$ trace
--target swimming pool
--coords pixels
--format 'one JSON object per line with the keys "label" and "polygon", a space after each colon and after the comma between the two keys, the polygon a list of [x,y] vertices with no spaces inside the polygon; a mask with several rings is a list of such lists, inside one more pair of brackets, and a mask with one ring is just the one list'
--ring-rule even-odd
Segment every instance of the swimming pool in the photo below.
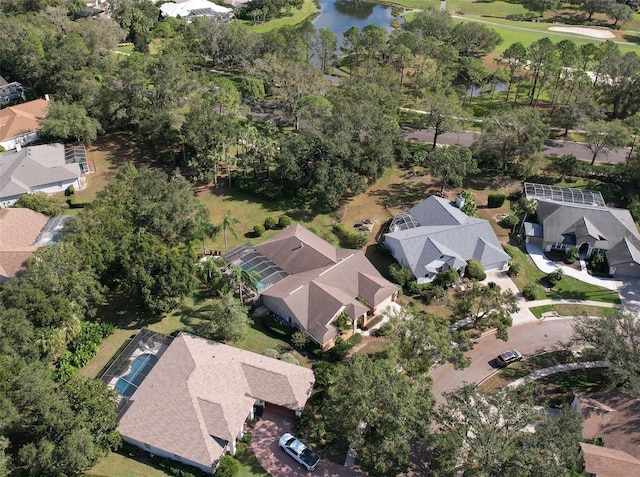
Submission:
{"label": "swimming pool", "polygon": [[156,355],[148,353],[144,353],[136,357],[132,363],[130,371],[124,376],[120,377],[116,383],[115,388],[121,397],[130,397],[135,391],[158,360]]}

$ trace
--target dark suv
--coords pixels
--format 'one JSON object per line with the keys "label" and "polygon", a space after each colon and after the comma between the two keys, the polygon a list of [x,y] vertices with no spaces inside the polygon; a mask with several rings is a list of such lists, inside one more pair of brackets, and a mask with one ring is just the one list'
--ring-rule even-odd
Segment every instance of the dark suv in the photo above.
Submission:
{"label": "dark suv", "polygon": [[505,367],[514,362],[519,361],[523,358],[522,354],[516,350],[511,350],[499,355],[496,359],[496,363],[501,367]]}

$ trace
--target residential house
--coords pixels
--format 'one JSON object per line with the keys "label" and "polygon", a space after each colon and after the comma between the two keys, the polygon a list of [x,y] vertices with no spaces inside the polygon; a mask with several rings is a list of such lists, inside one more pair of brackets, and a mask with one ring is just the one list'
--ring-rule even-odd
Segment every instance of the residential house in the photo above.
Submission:
{"label": "residential house", "polygon": [[21,97],[24,90],[24,88],[22,84],[18,82],[8,82],[0,75],[0,106],[7,104]]}
{"label": "residential house", "polygon": [[64,146],[60,144],[49,144],[22,148],[20,146],[14,151],[0,153],[0,207],[8,207],[14,204],[21,194],[40,192],[51,194],[65,191],[72,184],[76,190],[80,190],[84,184],[84,180],[79,163],[73,162],[67,163]]}
{"label": "residential house", "polygon": [[636,398],[615,391],[613,392],[602,392],[586,395],[577,393],[571,406],[573,410],[582,414],[583,422],[581,449],[585,476],[614,477],[640,475],[640,400]]}
{"label": "residential house", "polygon": [[432,195],[405,213],[396,215],[392,220],[388,232],[384,237],[384,244],[401,266],[409,268],[419,283],[429,283],[439,274],[453,268],[463,275],[469,260],[476,259],[486,271],[506,269],[510,258],[503,249],[488,221],[466,215],[459,207],[461,203],[458,199],[458,206],[443,198]]}
{"label": "residential house", "polygon": [[545,252],[558,251],[565,251],[575,246],[583,256],[588,258],[597,253],[602,253],[606,256],[610,275],[640,276],[640,235],[630,212],[626,209],[622,209],[607,207],[600,192],[566,188],[541,184],[525,183],[525,198],[537,200],[537,224],[526,223],[525,234],[528,241],[537,241]]}
{"label": "residential house", "polygon": [[[132,342],[138,354],[129,364],[129,369],[120,362],[117,367],[125,370],[120,377],[109,374],[107,378],[120,394],[127,395],[119,416],[119,431],[125,441],[153,454],[185,463],[208,473],[214,472],[221,457],[227,452],[234,455],[236,451],[236,439],[243,437],[245,421],[253,418],[257,407],[270,408],[294,415],[300,415],[311,392],[315,379],[310,369],[181,332],[174,338],[163,335],[160,346],[157,337],[142,340],[137,337]],[[132,387],[136,387],[131,395],[127,390]]]}
{"label": "residential house", "polygon": [[221,20],[226,22],[233,17],[233,9],[216,4],[207,0],[186,0],[188,1],[164,3],[160,6],[161,17],[172,17],[180,19],[186,19],[189,21],[196,17],[203,17],[216,21]]}
{"label": "residential house", "polygon": [[61,231],[68,216],[50,218],[44,215],[26,208],[6,208],[0,210],[0,284],[18,275],[24,263],[39,247],[44,246],[55,240],[57,234]]}
{"label": "residential house", "polygon": [[19,145],[24,145],[39,139],[39,121],[45,118],[47,114],[48,102],[43,99],[35,100],[0,109],[0,146],[6,151],[13,150]]}
{"label": "residential house", "polygon": [[340,332],[333,322],[343,313],[347,315],[354,328],[356,324],[364,326],[375,316],[388,307],[397,297],[397,287],[383,277],[369,261],[361,250],[338,249],[298,224],[284,230],[276,236],[256,246],[249,244],[239,247],[224,256],[225,261],[259,273],[261,278],[259,285],[260,302],[273,313],[289,324],[306,331],[313,340],[325,348],[331,347]]}

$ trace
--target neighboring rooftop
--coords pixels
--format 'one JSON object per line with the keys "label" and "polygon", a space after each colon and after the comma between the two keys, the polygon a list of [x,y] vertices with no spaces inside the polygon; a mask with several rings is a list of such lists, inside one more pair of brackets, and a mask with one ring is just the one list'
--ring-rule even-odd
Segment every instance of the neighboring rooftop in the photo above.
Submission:
{"label": "neighboring rooftop", "polygon": [[640,475],[640,460],[621,450],[609,448],[581,442],[580,445],[583,452],[585,467],[585,472],[596,477],[628,477]]}
{"label": "neighboring rooftop", "polygon": [[68,216],[50,218],[44,215],[26,208],[5,208],[0,210],[0,283],[15,277],[21,270],[24,262],[31,257],[37,248],[55,240],[58,232],[62,229]]}
{"label": "neighboring rooftop", "polygon": [[532,199],[559,202],[567,204],[584,205],[599,207],[605,207],[606,205],[601,193],[598,191],[593,191],[562,187],[551,185],[524,182],[525,198]]}
{"label": "neighboring rooftop", "polygon": [[4,108],[0,110],[0,142],[16,137],[21,136],[39,129],[39,121],[45,118],[47,114],[48,102],[42,98],[35,100]]}
{"label": "neighboring rooftop", "polygon": [[154,447],[205,466],[210,466],[221,457],[228,442],[236,440],[257,399],[298,412],[303,409],[314,385],[314,375],[312,370],[226,345],[206,340],[183,332],[176,336],[131,397],[119,423],[119,430],[123,437]]}

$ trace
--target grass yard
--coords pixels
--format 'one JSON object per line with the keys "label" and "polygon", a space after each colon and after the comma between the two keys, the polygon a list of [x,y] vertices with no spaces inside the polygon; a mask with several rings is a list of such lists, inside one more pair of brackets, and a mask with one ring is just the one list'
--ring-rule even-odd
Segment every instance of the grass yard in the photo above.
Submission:
{"label": "grass yard", "polygon": [[546,305],[535,307],[531,307],[530,310],[539,320],[543,314],[554,311],[561,316],[587,316],[604,317],[616,312],[618,308],[606,307],[600,307],[575,304],[556,304],[552,305]]}
{"label": "grass yard", "polygon": [[301,8],[302,9],[291,9],[289,13],[282,17],[269,20],[265,23],[254,24],[254,22],[250,20],[241,20],[244,24],[252,30],[258,33],[263,33],[271,31],[284,26],[297,25],[301,23],[310,16],[311,16],[315,9],[315,7],[312,0],[305,0]]}
{"label": "grass yard", "polygon": [[537,380],[537,383],[541,391],[536,397],[536,401],[540,404],[553,407],[557,407],[570,404],[574,397],[574,392],[591,393],[602,391],[608,389],[609,385],[609,381],[606,368],[590,368],[563,372],[554,374]]}
{"label": "grass yard", "polygon": [[523,290],[527,285],[533,285],[538,289],[536,299],[555,298],[589,300],[617,304],[621,303],[618,293],[601,287],[580,281],[572,277],[566,276],[554,287],[548,290],[543,287],[545,280],[546,274],[539,270],[527,255],[518,247],[511,245],[504,246],[507,253],[511,256],[513,260],[521,265],[521,270],[518,276],[511,277],[519,290]]}
{"label": "grass yard", "polygon": [[577,356],[568,350],[560,350],[536,355],[518,362],[512,364],[507,367],[502,369],[479,385],[479,389],[486,392],[493,392],[518,379],[526,376],[534,372],[545,368],[567,363],[571,363],[591,360],[594,356],[595,350],[587,348],[583,350],[581,355]]}
{"label": "grass yard", "polygon": [[123,455],[115,452],[111,452],[100,460],[94,467],[84,474],[88,476],[105,477],[166,477],[165,472],[148,464]]}

